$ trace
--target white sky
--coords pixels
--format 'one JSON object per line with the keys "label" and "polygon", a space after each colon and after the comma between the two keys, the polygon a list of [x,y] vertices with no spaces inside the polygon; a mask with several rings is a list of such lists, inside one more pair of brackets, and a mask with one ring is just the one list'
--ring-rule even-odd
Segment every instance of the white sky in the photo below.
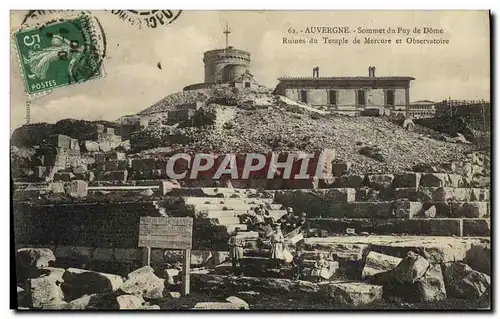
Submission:
{"label": "white sky", "polygon": [[[411,76],[417,79],[411,83],[410,100],[440,100],[450,97],[454,99],[489,99],[490,91],[489,19],[487,11],[298,11],[184,11],[178,19],[169,26],[152,29],[140,29],[120,20],[109,12],[95,11],[104,28],[108,41],[108,58],[105,62],[106,77],[91,82],[57,90],[35,101],[31,108],[32,122],[55,122],[63,118],[96,119],[113,120],[127,114],[133,114],[146,108],[167,95],[181,90],[184,86],[203,81],[203,51],[224,47],[225,40],[222,31],[227,20],[231,27],[230,45],[250,51],[252,60],[251,71],[260,83],[272,88],[277,84],[277,78],[284,75],[293,76],[311,76],[313,66],[320,66],[320,76],[366,76],[370,65],[377,66],[377,76]],[[348,26],[352,29],[397,27],[410,28],[427,26],[446,30],[443,35],[427,38],[445,37],[451,41],[448,45],[350,45],[343,46],[322,44],[283,45],[281,39],[287,36],[288,27],[299,29],[309,26]],[[25,94],[14,49],[11,50],[11,131],[25,122]],[[27,11],[13,11],[11,15],[11,28],[17,28]],[[163,70],[156,68],[157,62],[161,62]],[[347,35],[350,41],[355,35]]]}

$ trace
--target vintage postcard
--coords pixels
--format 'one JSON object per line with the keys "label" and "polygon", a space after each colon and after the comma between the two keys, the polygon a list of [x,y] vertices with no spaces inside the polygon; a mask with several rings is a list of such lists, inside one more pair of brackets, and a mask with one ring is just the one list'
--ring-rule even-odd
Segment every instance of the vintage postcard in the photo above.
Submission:
{"label": "vintage postcard", "polygon": [[197,11],[160,9],[156,10],[105,10],[95,11],[31,10],[10,12],[11,168],[13,230],[16,297],[11,307],[20,310],[343,310],[491,310],[491,120],[490,11]]}

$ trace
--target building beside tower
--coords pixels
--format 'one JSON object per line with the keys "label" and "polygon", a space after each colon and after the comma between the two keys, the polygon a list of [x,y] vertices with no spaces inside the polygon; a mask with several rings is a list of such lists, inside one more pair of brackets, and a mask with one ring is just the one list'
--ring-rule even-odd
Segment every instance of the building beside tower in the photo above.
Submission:
{"label": "building beside tower", "polygon": [[312,77],[281,77],[274,93],[305,103],[314,107],[321,107],[333,112],[349,115],[387,115],[397,113],[406,114],[410,103],[410,83],[415,78],[407,76],[375,76],[375,66],[370,66],[368,70],[368,76],[319,77],[319,67],[314,68]]}

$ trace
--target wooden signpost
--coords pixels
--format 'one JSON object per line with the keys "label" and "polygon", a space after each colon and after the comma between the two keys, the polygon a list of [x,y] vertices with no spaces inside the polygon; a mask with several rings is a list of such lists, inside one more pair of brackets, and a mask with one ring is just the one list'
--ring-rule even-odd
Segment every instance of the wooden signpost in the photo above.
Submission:
{"label": "wooden signpost", "polygon": [[150,265],[151,255],[151,248],[157,248],[177,250],[183,250],[183,255],[182,285],[181,289],[183,295],[188,295],[190,292],[190,269],[192,242],[193,224],[193,218],[189,217],[141,217],[139,228],[139,242],[138,246],[144,248],[143,253],[143,265]]}

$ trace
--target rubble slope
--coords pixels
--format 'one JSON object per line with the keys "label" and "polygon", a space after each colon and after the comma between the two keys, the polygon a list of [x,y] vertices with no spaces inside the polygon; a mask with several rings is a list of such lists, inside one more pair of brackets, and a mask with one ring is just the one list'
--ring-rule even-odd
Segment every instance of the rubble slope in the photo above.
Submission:
{"label": "rubble slope", "polygon": [[[219,153],[239,153],[281,151],[312,151],[330,148],[337,150],[337,161],[352,162],[352,172],[389,172],[393,173],[411,170],[412,166],[419,163],[438,163],[463,160],[465,154],[473,150],[475,146],[437,140],[426,134],[408,131],[384,118],[368,117],[352,117],[329,114],[274,95],[264,90],[259,91],[243,89],[226,88],[213,90],[197,90],[173,94],[163,99],[163,106],[155,105],[137,114],[170,110],[174,102],[178,104],[192,102],[202,95],[206,97],[203,101],[206,105],[199,110],[198,114],[213,117],[207,122],[196,120],[191,122],[191,127],[177,127],[173,136],[172,127],[159,125],[148,126],[149,136],[157,136],[158,147],[164,146],[176,151]],[[363,149],[376,149],[377,156],[369,157],[359,153]],[[148,153],[155,152],[152,148]]]}

